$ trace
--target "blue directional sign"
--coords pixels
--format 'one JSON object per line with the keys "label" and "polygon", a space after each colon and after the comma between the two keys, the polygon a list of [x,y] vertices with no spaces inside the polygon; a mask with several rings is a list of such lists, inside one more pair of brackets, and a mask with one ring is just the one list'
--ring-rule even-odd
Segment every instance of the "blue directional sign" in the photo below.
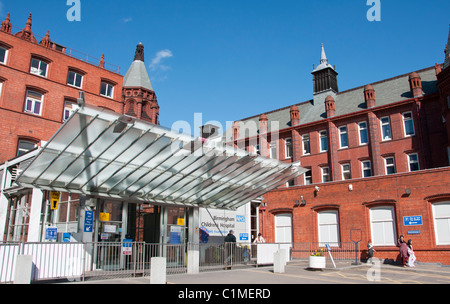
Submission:
{"label": "blue directional sign", "polygon": [[93,232],[94,214],[94,212],[92,211],[85,211],[84,229],[84,232]]}
{"label": "blue directional sign", "polygon": [[45,239],[51,241],[56,241],[57,239],[57,228],[55,227],[48,227],[46,230]]}
{"label": "blue directional sign", "polygon": [[404,222],[404,226],[410,226],[421,225],[423,224],[422,220],[422,216],[405,216],[404,218],[403,216]]}

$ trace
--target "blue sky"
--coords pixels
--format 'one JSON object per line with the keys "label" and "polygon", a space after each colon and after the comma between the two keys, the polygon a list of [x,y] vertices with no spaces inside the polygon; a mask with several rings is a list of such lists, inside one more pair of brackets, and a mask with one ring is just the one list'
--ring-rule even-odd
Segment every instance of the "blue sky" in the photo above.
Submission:
{"label": "blue sky", "polygon": [[336,65],[340,90],[345,90],[431,66],[444,60],[444,50],[448,35],[450,19],[447,13],[450,9],[450,1],[381,0],[381,22],[369,22],[366,17],[369,7],[366,0],[329,1],[271,0],[157,0],[147,1],[127,0],[81,0],[81,22],[68,22],[66,14],[69,7],[65,0],[30,1],[0,0],[0,17],[2,21],[9,11],[13,25],[23,29],[29,13],[33,13],[33,33],[43,36],[48,29],[53,41],[95,57],[105,53],[106,61],[121,67],[121,75],[125,74],[132,61],[137,43],[144,43],[147,68],[161,108],[160,116],[162,125],[169,127],[177,120],[185,120],[193,125],[194,113],[202,113],[203,122],[215,120],[223,124],[308,100],[312,98],[312,74],[313,64],[319,65],[321,43],[324,43],[330,64]]}

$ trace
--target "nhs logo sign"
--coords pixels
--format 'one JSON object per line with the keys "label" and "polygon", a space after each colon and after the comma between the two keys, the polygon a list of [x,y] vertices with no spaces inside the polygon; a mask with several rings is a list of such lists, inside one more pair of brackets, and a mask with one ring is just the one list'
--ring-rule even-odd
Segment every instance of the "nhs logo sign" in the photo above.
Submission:
{"label": "nhs logo sign", "polygon": [[236,215],[236,222],[245,222],[245,216],[240,215]]}

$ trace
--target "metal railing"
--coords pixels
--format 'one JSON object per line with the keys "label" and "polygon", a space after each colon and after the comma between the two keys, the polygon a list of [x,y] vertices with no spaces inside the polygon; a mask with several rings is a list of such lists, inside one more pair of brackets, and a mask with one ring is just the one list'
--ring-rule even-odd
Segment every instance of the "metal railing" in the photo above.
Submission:
{"label": "metal railing", "polygon": [[[328,256],[325,244],[319,243],[264,244],[260,245],[247,243],[191,244],[150,244],[142,242],[123,243],[119,242],[63,243],[0,243],[0,283],[10,283],[14,281],[15,262],[18,255],[31,255],[33,259],[32,281],[61,279],[65,279],[69,281],[108,278],[146,276],[150,275],[152,257],[166,257],[167,274],[181,274],[187,272],[187,256],[190,250],[198,251],[199,271],[223,270],[232,267],[256,266],[269,258],[273,258],[273,252],[279,249],[286,249],[288,256],[288,260],[307,259],[314,252],[323,252],[324,255]],[[359,247],[354,243],[341,243],[329,244],[334,260],[351,260],[359,256]]]}

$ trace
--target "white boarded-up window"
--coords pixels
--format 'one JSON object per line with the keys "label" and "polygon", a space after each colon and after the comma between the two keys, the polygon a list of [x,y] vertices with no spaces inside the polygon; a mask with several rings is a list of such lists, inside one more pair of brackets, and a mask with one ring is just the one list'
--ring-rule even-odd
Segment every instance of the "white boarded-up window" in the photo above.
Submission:
{"label": "white boarded-up window", "polygon": [[292,241],[292,214],[279,214],[275,216],[275,242],[278,243],[291,243]]}
{"label": "white boarded-up window", "polygon": [[446,202],[440,203],[433,205],[434,229],[435,229],[436,243],[438,245],[450,245],[450,201]]}
{"label": "white boarded-up window", "polygon": [[320,246],[325,246],[325,244],[329,244],[331,246],[339,246],[339,228],[338,211],[334,210],[330,210],[326,211],[318,212],[318,218],[319,240]]}
{"label": "white boarded-up window", "polygon": [[383,207],[379,207],[371,208],[370,211],[371,231],[372,241],[375,246],[396,246],[395,220],[394,213],[394,208],[389,206],[385,206]]}

